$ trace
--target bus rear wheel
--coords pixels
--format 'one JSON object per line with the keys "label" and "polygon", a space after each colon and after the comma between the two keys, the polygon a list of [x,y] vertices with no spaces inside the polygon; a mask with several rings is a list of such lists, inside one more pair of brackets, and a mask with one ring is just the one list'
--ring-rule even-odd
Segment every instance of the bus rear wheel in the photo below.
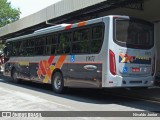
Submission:
{"label": "bus rear wheel", "polygon": [[58,72],[54,73],[54,74],[52,78],[52,88],[55,93],[60,93],[58,94],[64,93],[64,81],[62,73]]}
{"label": "bus rear wheel", "polygon": [[18,77],[16,69],[13,69],[12,72],[12,79],[14,83],[20,83],[20,79],[18,79]]}

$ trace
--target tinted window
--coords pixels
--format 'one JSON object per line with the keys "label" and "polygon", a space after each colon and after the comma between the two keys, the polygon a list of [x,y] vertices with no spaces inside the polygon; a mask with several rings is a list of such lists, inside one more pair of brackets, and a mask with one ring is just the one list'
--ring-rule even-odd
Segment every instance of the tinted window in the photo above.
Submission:
{"label": "tinted window", "polygon": [[7,42],[6,45],[7,49],[5,53],[4,51],[6,57],[8,57],[12,56],[12,49],[13,51],[12,47],[12,43],[11,42]]}
{"label": "tinted window", "polygon": [[37,39],[36,37],[35,46],[36,44],[35,50],[35,54],[38,55],[44,55],[45,51],[46,39],[46,37],[38,37]]}
{"label": "tinted window", "polygon": [[46,42],[47,45],[51,45],[52,43],[52,39],[53,37],[52,36],[48,36]]}
{"label": "tinted window", "polygon": [[12,46],[13,45],[13,47],[11,48],[13,48],[12,52],[12,56],[18,56],[19,54],[20,41],[16,41],[18,42],[13,42]]}
{"label": "tinted window", "polygon": [[58,46],[56,47],[58,47],[57,52],[59,54],[65,54],[70,53],[70,46],[71,36],[71,32],[65,32],[67,33],[63,33],[59,34]]}
{"label": "tinted window", "polygon": [[92,28],[92,36],[91,47],[91,51],[92,53],[96,53],[100,51],[102,46],[103,40],[103,33],[104,29],[102,25],[99,25]]}
{"label": "tinted window", "polygon": [[75,53],[89,53],[89,28],[85,28],[85,29],[78,30],[74,32],[72,44],[72,52]]}
{"label": "tinted window", "polygon": [[45,55],[50,55],[51,53],[51,45],[49,45],[45,47]]}
{"label": "tinted window", "polygon": [[35,47],[35,54],[38,55],[44,55],[44,46],[37,46],[39,47]]}
{"label": "tinted window", "polygon": [[128,20],[124,19],[117,19],[119,20],[115,20],[115,37],[116,41],[120,42],[121,43],[133,45],[137,45],[149,47],[153,46],[154,42],[154,31],[153,24],[146,22],[144,22],[132,19]]}
{"label": "tinted window", "polygon": [[28,40],[25,40],[21,41],[21,43],[19,49],[19,56],[26,56],[27,52],[26,54],[27,41]]}

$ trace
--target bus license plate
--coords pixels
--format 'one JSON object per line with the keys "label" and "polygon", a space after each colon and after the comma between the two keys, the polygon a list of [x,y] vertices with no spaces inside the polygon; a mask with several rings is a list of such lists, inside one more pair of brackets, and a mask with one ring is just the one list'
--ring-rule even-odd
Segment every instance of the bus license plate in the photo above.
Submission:
{"label": "bus license plate", "polygon": [[140,72],[140,68],[132,68],[132,72]]}

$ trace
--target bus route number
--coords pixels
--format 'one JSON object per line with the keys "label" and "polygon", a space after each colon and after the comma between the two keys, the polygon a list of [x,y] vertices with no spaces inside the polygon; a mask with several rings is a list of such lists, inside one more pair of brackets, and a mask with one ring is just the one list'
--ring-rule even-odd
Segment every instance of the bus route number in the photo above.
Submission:
{"label": "bus route number", "polygon": [[86,61],[89,62],[94,62],[95,60],[95,56],[86,56]]}

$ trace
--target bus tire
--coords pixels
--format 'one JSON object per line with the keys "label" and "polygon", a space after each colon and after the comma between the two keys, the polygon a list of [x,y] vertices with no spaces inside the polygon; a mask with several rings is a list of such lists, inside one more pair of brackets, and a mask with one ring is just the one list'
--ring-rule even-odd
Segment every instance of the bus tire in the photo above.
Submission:
{"label": "bus tire", "polygon": [[58,72],[57,72],[53,74],[52,81],[52,88],[54,92],[60,94],[64,93],[64,88],[65,90],[64,85],[64,81],[62,73]]}
{"label": "bus tire", "polygon": [[20,83],[20,79],[17,78],[17,73],[16,69],[13,69],[12,72],[12,76],[11,76],[14,83]]}

